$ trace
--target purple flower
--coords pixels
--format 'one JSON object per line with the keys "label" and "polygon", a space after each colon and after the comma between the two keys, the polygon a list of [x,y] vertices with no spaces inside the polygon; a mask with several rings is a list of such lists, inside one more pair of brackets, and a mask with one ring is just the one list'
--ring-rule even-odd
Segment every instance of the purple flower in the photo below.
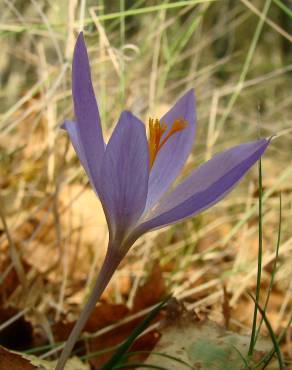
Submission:
{"label": "purple flower", "polygon": [[[79,327],[71,336],[66,346],[70,348],[69,342],[75,340],[87,319],[90,310],[109,281],[118,264],[136,240],[143,234],[153,229],[160,228],[193,216],[212,206],[229,193],[248,170],[262,156],[270,141],[263,139],[238,145],[217,155],[191,172],[180,184],[173,186],[174,180],[178,177],[191,151],[195,136],[196,126],[195,99],[193,90],[188,91],[161,119],[149,119],[149,139],[147,139],[144,123],[129,111],[123,111],[108,143],[104,142],[99,113],[91,80],[89,62],[82,32],[78,38],[74,53],[72,73],[73,95],[76,121],[67,121],[62,125],[67,131],[77,154],[87,174],[91,184],[102,204],[109,228],[109,244],[107,256],[93,293],[79,320]],[[57,369],[63,369],[61,364]],[[63,360],[67,356],[63,354]]]}
{"label": "purple flower", "polygon": [[108,144],[104,142],[99,113],[92,85],[88,57],[82,33],[78,37],[74,54],[72,75],[73,93],[76,121],[72,122],[66,121],[63,126],[68,132],[76,152],[90,180],[92,186],[101,201],[107,220],[110,236],[110,246],[124,254],[139,236],[154,228],[159,228],[195,215],[215,204],[228,193],[265,151],[269,141],[264,139],[238,145],[219,154],[197,168],[177,186],[171,188],[174,181],[180,173],[192,148],[196,129],[196,120],[194,94],[193,90],[188,91],[160,120],[150,120],[150,136],[148,142],[144,123],[129,111],[122,112]]}

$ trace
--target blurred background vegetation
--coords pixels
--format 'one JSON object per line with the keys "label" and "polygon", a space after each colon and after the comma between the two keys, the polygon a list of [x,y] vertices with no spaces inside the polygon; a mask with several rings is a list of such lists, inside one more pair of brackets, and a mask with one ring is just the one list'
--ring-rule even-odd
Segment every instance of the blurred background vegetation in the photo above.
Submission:
{"label": "blurred background vegetation", "polygon": [[[89,188],[86,177],[60,124],[66,119],[73,119],[70,73],[73,50],[77,34],[83,28],[89,53],[93,80],[105,132],[107,138],[122,109],[130,109],[147,123],[149,116],[159,117],[189,88],[195,88],[197,102],[198,132],[193,152],[187,164],[186,172],[219,151],[236,144],[255,139],[259,136],[276,136],[263,158],[264,212],[264,240],[263,295],[268,284],[275,253],[279,214],[279,194],[282,193],[282,228],[279,265],[268,313],[276,333],[284,328],[291,314],[292,273],[291,268],[292,242],[291,234],[292,204],[291,192],[292,174],[291,158],[292,138],[291,134],[292,4],[290,0],[228,0],[160,1],[44,0],[1,0],[0,31],[1,55],[0,66],[0,194],[2,224],[0,228],[2,304],[15,306],[33,315],[37,312],[47,319],[56,322],[69,313],[75,318],[101,264],[106,245],[107,231],[100,205]],[[104,296],[109,301],[126,303],[131,306],[135,292],[158,260],[166,286],[180,298],[184,298],[189,306],[209,315],[219,322],[222,318],[223,285],[227,290],[232,314],[230,324],[233,329],[249,331],[253,306],[246,293],[254,289],[257,263],[257,170],[256,165],[232,194],[213,209],[194,219],[145,236],[131,252]],[[291,357],[291,331],[287,336],[285,351]],[[12,283],[7,280],[13,271],[16,275]]]}

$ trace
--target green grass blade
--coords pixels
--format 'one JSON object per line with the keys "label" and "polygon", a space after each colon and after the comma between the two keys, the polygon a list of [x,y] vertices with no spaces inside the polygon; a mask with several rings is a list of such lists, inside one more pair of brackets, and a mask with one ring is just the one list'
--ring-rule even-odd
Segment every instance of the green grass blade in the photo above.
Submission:
{"label": "green grass blade", "polygon": [[[266,311],[268,304],[273,285],[277,268],[277,264],[278,260],[280,243],[281,238],[281,234],[282,214],[282,200],[281,195],[280,193],[279,202],[279,217],[278,232],[276,249],[276,253],[273,265],[270,282],[268,289],[267,296],[263,307],[264,311]],[[263,321],[263,317],[262,317],[258,327],[256,335],[255,340],[256,341],[260,331]]]}
{"label": "green grass blade", "polygon": [[114,366],[118,364],[121,360],[122,357],[131,346],[136,338],[143,332],[154,318],[155,318],[162,308],[166,303],[168,301],[169,297],[167,297],[167,298],[155,307],[137,327],[133,331],[130,335],[127,340],[120,345],[118,349],[105,365],[102,366],[100,370],[112,370]]}
{"label": "green grass blade", "polygon": [[187,44],[191,37],[197,29],[200,24],[207,9],[207,6],[204,11],[200,12],[197,17],[193,19],[189,26],[178,36],[176,40],[172,41],[172,46],[168,48],[165,48],[165,53],[167,61],[166,65],[165,65],[163,73],[160,79],[159,87],[159,91],[162,92],[164,88],[169,74],[171,69],[174,65],[178,56],[179,56],[184,48]]}
{"label": "green grass blade", "polygon": [[113,346],[102,349],[102,350],[91,352],[83,356],[79,356],[80,359],[84,361],[94,358],[96,358],[103,354],[117,350],[120,344]]}
{"label": "green grass blade", "polygon": [[283,11],[290,17],[292,18],[292,11],[280,0],[273,0],[274,3]]}
{"label": "green grass blade", "polygon": [[[220,243],[220,246],[223,247],[227,245],[236,234],[250,219],[256,212],[258,206],[256,204],[250,208],[248,212],[238,221],[228,234],[228,235],[224,237]],[[277,180],[276,180],[275,184],[270,187],[263,195],[262,203],[265,204],[270,197],[275,194],[278,188],[282,182],[291,177],[292,173],[292,166],[288,166],[281,174]]]}
{"label": "green grass blade", "polygon": [[[261,367],[261,370],[263,370],[266,368],[273,357],[275,353],[275,352],[274,348],[273,350],[257,363],[254,368],[256,369],[263,365],[265,366]],[[282,343],[281,342],[284,338],[289,329],[292,322],[292,314],[289,321],[287,325],[286,326],[280,334],[277,339],[278,344]]]}
{"label": "green grass blade", "polygon": [[49,350],[50,350],[59,346],[63,344],[65,342],[57,342],[53,343],[37,347],[25,350],[22,352],[28,355]]}
{"label": "green grass blade", "polygon": [[253,300],[258,310],[261,314],[269,332],[272,342],[273,342],[274,350],[277,355],[279,367],[279,370],[284,370],[285,368],[282,355],[277,338],[269,321],[265,313],[265,312],[260,306],[255,298],[250,294],[249,295]]}
{"label": "green grass blade", "polygon": [[[155,5],[142,8],[135,9],[134,5],[131,9],[120,12],[115,12],[107,14],[101,15],[97,17],[99,21],[107,21],[121,18],[122,17],[137,16],[146,14],[156,12],[163,9],[174,9],[194,5],[205,3],[212,3],[219,2],[219,0],[184,0],[171,3]],[[11,33],[22,33],[29,30],[32,34],[36,30],[45,30],[46,26],[40,23],[38,24],[30,23],[29,28],[26,26],[15,24],[0,24],[0,36],[4,37]],[[63,30],[68,25],[65,23],[53,23],[50,25],[56,29]],[[92,18],[88,17],[83,20],[85,25],[92,24]],[[74,27],[79,28],[79,21],[74,22]]]}
{"label": "green grass blade", "polygon": [[232,347],[233,347],[236,352],[237,352],[245,366],[245,369],[248,370],[252,370],[247,360],[242,354],[237,347],[233,345]]}

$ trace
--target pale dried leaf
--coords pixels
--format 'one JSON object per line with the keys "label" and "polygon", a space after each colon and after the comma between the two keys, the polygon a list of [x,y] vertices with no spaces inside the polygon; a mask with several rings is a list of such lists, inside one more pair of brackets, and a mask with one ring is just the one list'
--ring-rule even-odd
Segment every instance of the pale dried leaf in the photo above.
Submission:
{"label": "pale dried leaf", "polygon": [[[188,364],[195,369],[206,370],[239,370],[244,368],[244,363],[238,352],[239,351],[245,359],[248,352],[250,337],[225,330],[214,322],[207,320],[202,321],[194,320],[189,314],[182,317],[173,319],[171,323],[162,330],[162,336],[155,348],[154,352],[171,356]],[[187,370],[186,365],[172,359],[153,354],[148,358],[146,365],[158,365],[166,368],[170,370]],[[267,338],[258,340],[254,356],[254,362],[259,361],[263,355],[270,351],[272,347],[271,341]]]}
{"label": "pale dried leaf", "polygon": [[[28,356],[27,358],[29,358],[32,364],[36,366],[38,370],[55,370],[56,365],[56,361],[49,361],[41,360],[37,358],[32,356]],[[66,365],[64,370],[90,370],[90,368],[88,364],[84,364],[79,358],[75,357],[70,359],[69,359]]]}

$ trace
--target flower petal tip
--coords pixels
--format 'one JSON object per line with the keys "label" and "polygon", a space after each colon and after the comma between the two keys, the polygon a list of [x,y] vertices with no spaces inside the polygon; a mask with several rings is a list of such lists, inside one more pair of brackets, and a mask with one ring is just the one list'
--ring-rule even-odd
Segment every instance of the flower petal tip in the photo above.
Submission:
{"label": "flower petal tip", "polygon": [[190,103],[195,103],[196,99],[195,92],[194,88],[192,88],[186,92],[182,97],[181,99],[188,101],[192,102]]}
{"label": "flower petal tip", "polygon": [[83,31],[81,31],[78,35],[76,42],[76,47],[82,44],[84,44],[85,47],[85,43]]}
{"label": "flower petal tip", "polygon": [[195,92],[194,88],[192,88],[188,90],[185,94],[185,96],[187,96],[191,98],[193,98],[191,97],[195,98]]}
{"label": "flower petal tip", "polygon": [[131,111],[127,110],[124,110],[121,114],[122,117],[124,118],[128,118],[130,119],[134,116]]}
{"label": "flower petal tip", "polygon": [[120,116],[120,121],[127,124],[131,125],[136,124],[137,126],[137,124],[146,129],[144,123],[140,121],[140,119],[135,116],[131,111],[126,110],[122,112]]}
{"label": "flower petal tip", "polygon": [[263,149],[263,151],[262,154],[264,152],[270,143],[273,137],[274,136],[270,136],[272,137],[259,139],[259,144],[260,142]]}
{"label": "flower petal tip", "polygon": [[[80,32],[77,38],[74,50],[73,59],[73,66],[72,66],[74,69],[74,64],[85,63],[87,63],[88,57],[88,55],[84,37],[83,32]],[[90,66],[86,67],[89,68],[89,67]]]}

